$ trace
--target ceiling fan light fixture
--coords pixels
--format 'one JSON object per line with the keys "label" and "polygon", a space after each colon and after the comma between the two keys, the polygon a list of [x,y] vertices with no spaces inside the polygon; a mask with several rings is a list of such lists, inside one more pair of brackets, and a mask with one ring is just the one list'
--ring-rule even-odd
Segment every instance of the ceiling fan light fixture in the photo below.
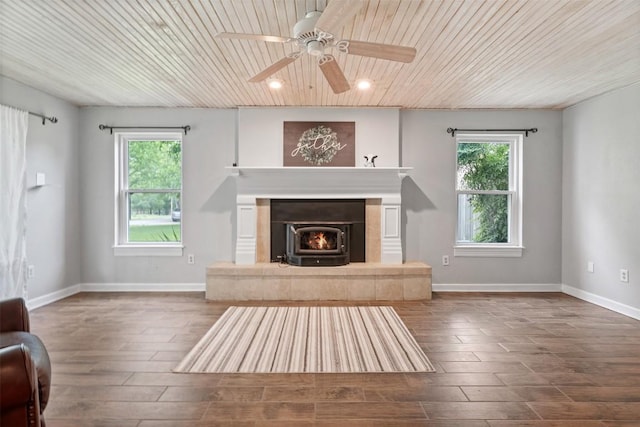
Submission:
{"label": "ceiling fan light fixture", "polygon": [[358,79],[356,83],[356,87],[360,90],[367,90],[371,88],[373,83],[372,82],[371,80],[367,79]]}
{"label": "ceiling fan light fixture", "polygon": [[282,88],[284,84],[283,80],[274,78],[270,78],[272,79],[268,79],[267,83],[269,87],[270,88],[276,90],[280,89]]}
{"label": "ceiling fan light fixture", "polygon": [[[263,82],[305,54],[315,58],[321,71],[335,95],[351,90],[351,86],[335,57],[329,53],[325,53],[325,49],[335,48],[339,52],[344,54],[407,63],[412,62],[416,55],[416,49],[412,47],[355,40],[337,40],[336,35],[340,33],[343,26],[361,10],[366,2],[362,0],[330,0],[322,12],[316,11],[309,12],[292,27],[293,33],[290,38],[260,34],[234,33],[220,33],[215,36],[221,38],[233,38],[285,44],[290,43],[295,43],[296,51],[290,53],[253,76],[248,81],[252,83]],[[358,88],[363,91],[372,88],[372,81],[358,83]],[[283,82],[273,82],[268,85],[275,90],[282,87]]]}
{"label": "ceiling fan light fixture", "polygon": [[307,52],[312,56],[319,57],[323,55],[324,53],[324,45],[323,43],[319,41],[313,40],[314,41],[309,41],[306,46],[307,48]]}

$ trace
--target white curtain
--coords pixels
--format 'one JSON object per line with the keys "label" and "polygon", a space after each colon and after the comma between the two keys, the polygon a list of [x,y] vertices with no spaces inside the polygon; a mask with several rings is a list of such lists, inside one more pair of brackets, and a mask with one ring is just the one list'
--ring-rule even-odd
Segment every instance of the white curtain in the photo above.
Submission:
{"label": "white curtain", "polygon": [[26,219],[26,140],[28,124],[28,112],[5,106],[0,104],[0,277],[0,298],[27,297]]}

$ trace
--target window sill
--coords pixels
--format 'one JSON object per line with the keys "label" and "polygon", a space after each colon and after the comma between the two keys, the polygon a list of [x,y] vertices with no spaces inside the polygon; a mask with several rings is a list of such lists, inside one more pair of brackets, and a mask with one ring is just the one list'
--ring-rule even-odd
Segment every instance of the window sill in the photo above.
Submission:
{"label": "window sill", "polygon": [[122,245],[113,247],[114,252],[114,256],[182,256],[184,247],[181,245],[164,246],[156,245],[158,246],[148,245]]}
{"label": "window sill", "polygon": [[485,246],[476,245],[472,246],[454,246],[454,256],[457,257],[522,257],[523,247],[521,246]]}

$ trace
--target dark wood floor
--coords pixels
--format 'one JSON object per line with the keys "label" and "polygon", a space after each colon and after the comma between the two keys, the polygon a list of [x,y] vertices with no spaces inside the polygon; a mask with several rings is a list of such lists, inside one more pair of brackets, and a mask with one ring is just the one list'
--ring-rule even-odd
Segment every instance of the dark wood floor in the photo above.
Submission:
{"label": "dark wood floor", "polygon": [[53,362],[53,389],[45,415],[49,427],[72,426],[142,426],[147,427],[186,426],[410,426],[640,426],[640,322],[562,294],[436,294],[430,303],[392,303],[438,370],[432,374],[175,374],[170,371],[224,311],[228,304],[206,302],[202,294],[84,293],[32,311],[32,330],[44,340]]}

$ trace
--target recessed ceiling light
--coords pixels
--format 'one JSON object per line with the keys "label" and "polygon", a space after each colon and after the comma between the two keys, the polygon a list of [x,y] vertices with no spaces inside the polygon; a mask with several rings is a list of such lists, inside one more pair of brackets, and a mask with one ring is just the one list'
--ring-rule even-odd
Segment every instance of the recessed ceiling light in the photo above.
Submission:
{"label": "recessed ceiling light", "polygon": [[272,89],[281,89],[284,83],[282,80],[278,79],[269,79],[268,82],[268,86]]}
{"label": "recessed ceiling light", "polygon": [[370,80],[366,79],[361,79],[356,82],[356,85],[359,90],[367,90],[371,88],[372,84],[372,83]]}

